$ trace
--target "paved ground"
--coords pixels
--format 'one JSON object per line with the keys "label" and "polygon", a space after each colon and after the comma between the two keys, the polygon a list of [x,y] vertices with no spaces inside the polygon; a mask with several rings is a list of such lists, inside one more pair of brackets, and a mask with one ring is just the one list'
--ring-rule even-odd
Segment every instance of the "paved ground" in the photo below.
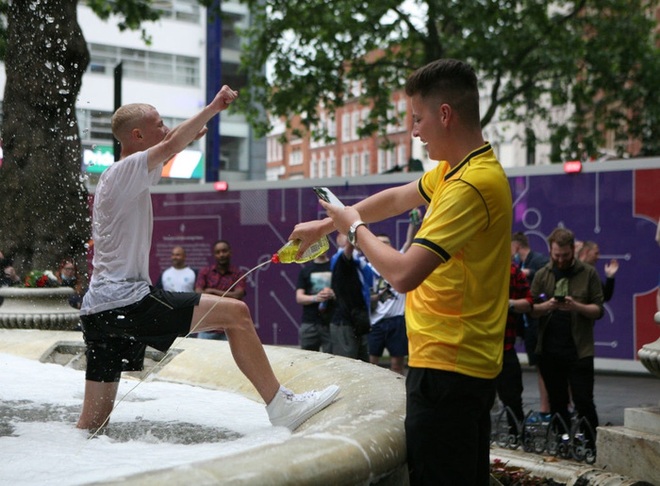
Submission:
{"label": "paved ground", "polygon": [[[624,409],[630,407],[658,406],[660,402],[660,379],[650,374],[625,374],[597,373],[595,380],[595,401],[600,424],[623,425],[624,419]],[[525,369],[523,376],[524,387],[523,400],[525,412],[531,409],[538,410],[539,400],[536,373],[533,369]]]}
{"label": "paved ground", "polygon": [[[601,425],[608,424],[618,426],[624,424],[624,409],[632,407],[660,406],[660,379],[649,373],[624,373],[602,372],[597,371],[594,392],[597,411]],[[536,370],[523,364],[523,405],[525,414],[530,410],[539,411],[539,399]],[[387,357],[381,359],[381,366],[388,367]]]}

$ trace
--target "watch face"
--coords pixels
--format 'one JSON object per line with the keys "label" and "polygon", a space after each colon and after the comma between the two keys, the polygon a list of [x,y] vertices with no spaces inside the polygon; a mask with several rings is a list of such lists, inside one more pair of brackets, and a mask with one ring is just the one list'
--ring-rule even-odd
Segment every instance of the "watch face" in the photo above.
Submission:
{"label": "watch face", "polygon": [[355,230],[351,229],[348,233],[348,239],[350,244],[353,245],[355,244]]}

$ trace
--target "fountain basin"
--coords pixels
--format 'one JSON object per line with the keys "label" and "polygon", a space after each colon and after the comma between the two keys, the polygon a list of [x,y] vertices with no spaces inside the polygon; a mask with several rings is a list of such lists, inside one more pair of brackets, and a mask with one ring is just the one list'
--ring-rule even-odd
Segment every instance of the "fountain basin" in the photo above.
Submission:
{"label": "fountain basin", "polygon": [[0,328],[21,329],[70,330],[76,329],[79,322],[79,311],[69,305],[68,298],[75,293],[72,288],[66,287],[42,288],[2,287],[0,291],[2,302],[0,306]]}
{"label": "fountain basin", "polygon": [[[295,391],[321,388],[333,383],[340,385],[341,391],[335,403],[306,422],[282,444],[253,448],[243,453],[192,463],[188,466],[150,471],[98,484],[180,484],[285,485],[326,484],[349,485],[406,485],[407,481],[404,426],[405,396],[403,377],[373,365],[331,355],[284,347],[265,346],[266,352],[281,383]],[[151,379],[196,385],[240,394],[257,402],[262,402],[253,388],[236,367],[226,342],[186,339],[175,342],[174,351],[151,375]],[[0,333],[0,352],[37,360],[50,361],[54,350],[82,344],[82,336],[76,332],[2,329]]]}

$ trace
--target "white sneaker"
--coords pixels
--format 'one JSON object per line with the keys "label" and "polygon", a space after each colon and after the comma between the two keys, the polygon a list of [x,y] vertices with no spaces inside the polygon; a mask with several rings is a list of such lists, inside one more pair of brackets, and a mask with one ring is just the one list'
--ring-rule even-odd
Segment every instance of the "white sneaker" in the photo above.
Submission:
{"label": "white sneaker", "polygon": [[312,391],[301,394],[295,394],[291,391],[281,386],[273,399],[266,407],[271,423],[275,426],[284,426],[293,431],[304,422],[312,416],[326,407],[331,403],[339,391],[339,387],[334,384],[320,391]]}

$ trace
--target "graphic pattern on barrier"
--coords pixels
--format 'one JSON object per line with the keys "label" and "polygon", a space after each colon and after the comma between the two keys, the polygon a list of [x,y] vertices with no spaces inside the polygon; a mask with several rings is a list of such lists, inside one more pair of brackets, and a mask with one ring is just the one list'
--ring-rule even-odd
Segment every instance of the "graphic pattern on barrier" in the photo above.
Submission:
{"label": "graphic pattern on barrier", "polygon": [[[603,265],[611,258],[617,258],[620,264],[613,299],[607,303],[605,315],[596,322],[596,357],[635,360],[637,351],[642,345],[660,338],[660,329],[653,322],[660,257],[660,249],[654,239],[660,211],[660,168],[572,174],[530,175],[509,177],[513,199],[513,231],[522,231],[529,237],[531,249],[548,254],[547,235],[557,226],[568,227],[581,240],[594,240],[600,245],[601,256],[596,268],[604,279]],[[151,260],[151,278],[155,281],[162,270],[169,266],[170,248],[176,244],[186,247],[189,265],[196,269],[213,263],[211,248],[216,239],[227,239],[232,245],[232,263],[246,270],[265,261],[284,243],[297,223],[324,217],[324,212],[310,187],[263,188],[221,192],[165,193],[153,195],[155,226]],[[295,301],[295,289],[300,266],[268,264],[249,277],[246,299],[263,343],[297,345],[302,309]],[[382,184],[351,184],[328,186],[347,206],[389,186]],[[405,215],[369,226],[372,231],[390,234],[394,247],[400,247],[405,238],[409,218]],[[337,251],[331,235],[331,253]]]}

